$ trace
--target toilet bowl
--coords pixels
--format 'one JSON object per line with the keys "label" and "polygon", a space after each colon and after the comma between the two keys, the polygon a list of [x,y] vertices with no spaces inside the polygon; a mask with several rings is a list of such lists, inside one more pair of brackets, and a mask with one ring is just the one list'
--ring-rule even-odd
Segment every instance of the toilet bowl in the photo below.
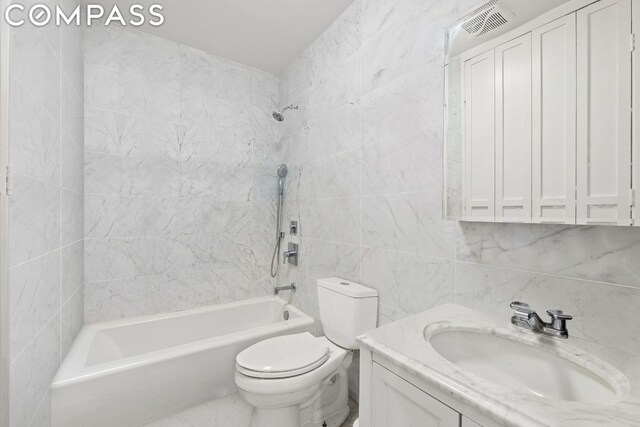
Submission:
{"label": "toilet bowl", "polygon": [[[285,336],[264,341],[241,353],[237,359],[235,381],[243,398],[256,409],[254,426],[309,427],[321,427],[326,422],[328,426],[340,426],[348,416],[348,397],[346,372],[352,362],[352,353],[337,346],[324,337],[315,337],[308,333]],[[319,406],[314,404],[321,401],[325,404]],[[329,388],[333,389],[332,393],[327,392]]]}
{"label": "toilet bowl", "polygon": [[347,371],[352,362],[353,352],[357,347],[356,336],[376,327],[377,307],[377,291],[336,277],[317,281],[321,320],[327,336],[315,338],[310,332],[267,339],[249,348],[237,355],[235,381],[241,395],[254,409],[251,427],[340,427],[349,415]]}

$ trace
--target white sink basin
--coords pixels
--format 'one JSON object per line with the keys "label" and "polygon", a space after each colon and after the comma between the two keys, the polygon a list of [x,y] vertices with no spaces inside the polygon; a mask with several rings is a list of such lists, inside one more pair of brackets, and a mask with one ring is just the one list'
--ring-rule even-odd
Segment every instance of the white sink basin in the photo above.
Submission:
{"label": "white sink basin", "polygon": [[622,375],[615,369],[596,359],[591,359],[598,373],[584,367],[562,356],[562,350],[553,352],[533,343],[522,342],[495,331],[451,330],[445,330],[430,333],[425,329],[425,337],[434,349],[443,357],[463,370],[497,384],[543,398],[565,401],[600,404],[614,403],[622,398],[623,390],[613,384],[619,383]]}

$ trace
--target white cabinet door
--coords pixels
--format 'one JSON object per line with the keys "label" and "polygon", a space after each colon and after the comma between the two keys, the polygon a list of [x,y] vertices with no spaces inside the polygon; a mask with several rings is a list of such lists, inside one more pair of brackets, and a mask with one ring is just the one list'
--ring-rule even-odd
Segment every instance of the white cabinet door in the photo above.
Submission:
{"label": "white cabinet door", "polygon": [[532,32],[533,84],[532,101],[533,107],[532,194],[533,223],[575,223],[575,202],[576,124],[576,18],[574,13],[537,29]]}
{"label": "white cabinet door", "polygon": [[460,414],[379,365],[374,363],[373,368],[372,395],[372,427],[460,427]]}
{"label": "white cabinet door", "polygon": [[494,222],[495,218],[495,81],[495,70],[494,49],[465,61],[463,82],[464,86],[463,92],[465,105],[464,110],[463,126],[464,168],[463,184],[465,220]]}
{"label": "white cabinet door", "polygon": [[602,0],[577,12],[578,104],[577,175],[578,179],[577,196],[577,224],[607,224],[630,225],[631,221],[631,87],[631,0]]}
{"label": "white cabinet door", "polygon": [[[632,152],[634,157],[632,160],[634,174],[633,187],[634,188],[632,202],[634,204],[633,215],[633,224],[640,227],[640,207],[637,199],[639,194],[638,190],[640,187],[640,97],[640,48],[636,47],[632,55],[633,83],[633,113]],[[632,3],[632,30],[637,33],[640,26],[640,5]],[[637,47],[638,37],[637,34],[634,39]]]}
{"label": "white cabinet door", "polygon": [[462,415],[461,423],[461,427],[482,427],[481,425],[463,416]]}
{"label": "white cabinet door", "polygon": [[528,33],[495,49],[496,107],[496,180],[495,184],[496,198],[496,222],[531,222],[531,174],[532,106],[531,102],[532,78],[532,65],[531,34]]}

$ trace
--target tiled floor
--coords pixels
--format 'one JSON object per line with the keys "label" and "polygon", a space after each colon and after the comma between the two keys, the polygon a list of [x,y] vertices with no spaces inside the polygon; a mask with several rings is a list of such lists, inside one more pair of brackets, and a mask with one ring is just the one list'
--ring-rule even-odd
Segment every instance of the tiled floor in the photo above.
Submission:
{"label": "tiled floor", "polygon": [[[142,426],[144,427],[249,427],[251,418],[252,411],[251,407],[242,400],[238,394],[234,394],[223,399],[219,399],[199,406],[194,407],[185,411]],[[341,427],[352,427],[354,422],[358,417],[358,404],[350,399],[349,404],[351,412],[348,418]]]}

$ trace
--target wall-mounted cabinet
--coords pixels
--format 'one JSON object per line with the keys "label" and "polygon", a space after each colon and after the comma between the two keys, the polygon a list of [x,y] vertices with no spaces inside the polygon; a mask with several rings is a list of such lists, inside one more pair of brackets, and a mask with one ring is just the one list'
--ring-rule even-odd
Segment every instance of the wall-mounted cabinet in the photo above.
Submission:
{"label": "wall-mounted cabinet", "polygon": [[[632,141],[632,91],[634,43],[632,0],[574,0],[549,10],[549,2],[542,1],[538,7],[525,0],[508,2],[514,11],[495,1],[474,11],[449,33],[447,70],[460,69],[459,75],[447,74],[447,161],[456,165],[455,169],[447,166],[446,218],[467,221],[537,223],[630,225],[634,224],[634,186],[640,185],[640,172],[633,181],[632,159],[637,152]],[[481,29],[482,23],[493,22],[492,27],[474,38],[469,22]],[[460,152],[459,163],[450,153]],[[452,110],[460,104],[460,115]],[[456,180],[453,173],[461,173],[461,179]],[[461,182],[459,189],[450,183]]]}

